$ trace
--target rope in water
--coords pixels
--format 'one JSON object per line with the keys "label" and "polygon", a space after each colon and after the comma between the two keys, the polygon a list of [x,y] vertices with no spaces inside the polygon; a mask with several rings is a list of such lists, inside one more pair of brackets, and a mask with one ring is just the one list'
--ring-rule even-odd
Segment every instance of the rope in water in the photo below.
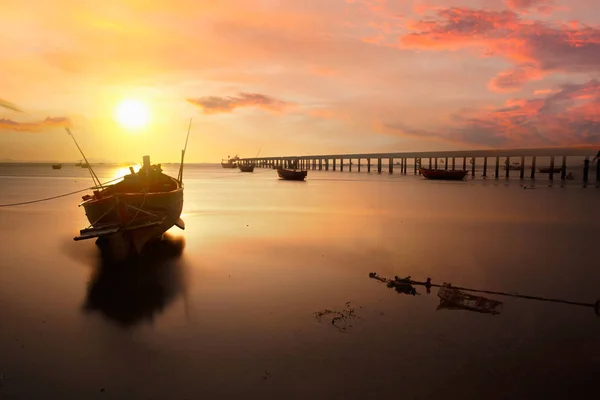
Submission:
{"label": "rope in water", "polygon": [[[88,187],[77,191],[67,193],[45,198],[27,201],[14,203],[0,204],[0,207],[7,207],[24,205],[38,203],[52,200],[60,198],[69,196],[93,189],[97,189],[97,186]],[[109,181],[105,182],[101,184],[102,186],[109,184],[118,180],[123,179],[120,177]],[[237,175],[231,175],[227,177],[247,176],[244,174]],[[258,172],[258,174],[266,172],[270,172],[270,170],[262,171]],[[213,178],[211,179],[218,179],[223,177]]]}
{"label": "rope in water", "polygon": [[[99,188],[97,186],[89,187],[76,191],[45,198],[27,201],[14,203],[0,204],[0,207],[7,207],[23,205],[38,203],[52,200],[72,195],[86,191]],[[121,177],[102,183],[104,185],[117,181],[123,178]]]}
{"label": "rope in water", "polygon": [[[507,296],[511,297],[543,301],[560,303],[594,308],[597,315],[600,313],[600,299],[594,303],[587,303],[570,301],[566,300],[533,296],[511,293],[476,289],[454,286],[450,286],[454,289],[482,293],[497,295]],[[443,287],[443,285],[432,283],[429,277],[426,282],[414,281],[408,277],[403,279],[398,277],[395,277],[394,281],[401,283],[405,283],[413,285],[419,285],[429,287]],[[370,278],[378,279],[380,277],[375,273],[369,273]]]}

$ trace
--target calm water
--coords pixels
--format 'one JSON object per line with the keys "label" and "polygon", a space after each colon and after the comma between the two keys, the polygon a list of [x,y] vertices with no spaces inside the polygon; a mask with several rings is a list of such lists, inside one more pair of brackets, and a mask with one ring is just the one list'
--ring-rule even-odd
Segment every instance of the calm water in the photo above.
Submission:
{"label": "calm water", "polygon": [[[469,287],[516,292],[593,303],[600,297],[599,238],[600,190],[572,185],[563,188],[538,181],[535,190],[524,190],[518,180],[434,182],[411,176],[310,171],[307,182],[278,181],[275,171],[256,169],[252,175],[210,166],[195,166],[185,170],[185,232],[173,227],[167,240],[133,264],[118,269],[104,261],[93,241],[74,242],[72,238],[88,224],[77,195],[27,206],[0,208],[0,399],[83,399],[318,398],[341,399],[390,398],[582,398],[596,392],[596,376],[600,366],[600,321],[591,308],[491,296],[504,302],[503,312],[495,316],[460,310],[435,310],[439,302],[434,288],[429,295],[419,286],[417,296],[402,295],[367,277],[373,271],[389,277],[400,275]],[[91,185],[85,169],[66,166],[55,172],[48,166],[0,166],[0,204],[24,201],[74,191]],[[325,318],[320,322],[313,313],[326,309],[345,310],[347,301],[356,311],[343,332]],[[103,181],[120,175],[118,168],[101,165],[96,171]],[[177,166],[166,165],[166,172],[176,176]]]}

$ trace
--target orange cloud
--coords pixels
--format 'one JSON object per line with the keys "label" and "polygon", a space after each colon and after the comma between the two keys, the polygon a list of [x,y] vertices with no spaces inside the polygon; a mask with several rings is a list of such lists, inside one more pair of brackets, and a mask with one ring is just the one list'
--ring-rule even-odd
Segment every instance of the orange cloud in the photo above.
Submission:
{"label": "orange cloud", "polygon": [[241,93],[236,97],[230,96],[226,97],[208,96],[197,98],[188,98],[187,101],[192,104],[201,108],[205,114],[227,113],[232,112],[235,108],[246,107],[254,107],[276,112],[282,112],[290,103],[262,94],[254,93]]}
{"label": "orange cloud", "polygon": [[60,117],[46,117],[43,121],[35,122],[18,122],[8,119],[0,119],[0,130],[14,131],[21,132],[39,132],[50,128],[65,127],[70,127],[70,122],[68,118]]}

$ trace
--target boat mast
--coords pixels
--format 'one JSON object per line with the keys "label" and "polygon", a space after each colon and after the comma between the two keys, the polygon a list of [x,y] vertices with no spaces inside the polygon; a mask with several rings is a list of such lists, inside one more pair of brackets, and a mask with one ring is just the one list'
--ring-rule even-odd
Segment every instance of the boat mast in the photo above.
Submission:
{"label": "boat mast", "polygon": [[100,181],[96,175],[82,150],[78,144],[71,131],[68,127],[64,127],[73,140],[82,156],[86,163],[93,180],[96,187],[103,188],[103,187]]}
{"label": "boat mast", "polygon": [[192,118],[190,118],[190,120],[184,148],[182,151],[181,158],[181,162],[179,171],[178,176],[178,181],[182,184],[183,169],[184,163],[185,152],[187,148],[188,141],[191,128]]}

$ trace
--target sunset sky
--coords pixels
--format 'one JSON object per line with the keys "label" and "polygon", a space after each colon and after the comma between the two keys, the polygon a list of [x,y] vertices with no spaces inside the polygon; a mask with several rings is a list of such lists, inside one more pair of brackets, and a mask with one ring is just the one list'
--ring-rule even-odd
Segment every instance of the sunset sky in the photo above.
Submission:
{"label": "sunset sky", "polygon": [[[175,0],[52,0],[3,1],[0,16],[0,160],[51,161],[80,160],[78,152],[63,128],[69,125],[90,159],[117,162],[141,159],[147,153],[157,162],[178,161],[189,121],[193,118],[187,161],[212,162],[236,153],[243,157],[264,156],[373,152],[600,144],[600,10],[597,0]],[[147,106],[148,122],[134,128],[116,117],[118,105],[126,99]]]}

